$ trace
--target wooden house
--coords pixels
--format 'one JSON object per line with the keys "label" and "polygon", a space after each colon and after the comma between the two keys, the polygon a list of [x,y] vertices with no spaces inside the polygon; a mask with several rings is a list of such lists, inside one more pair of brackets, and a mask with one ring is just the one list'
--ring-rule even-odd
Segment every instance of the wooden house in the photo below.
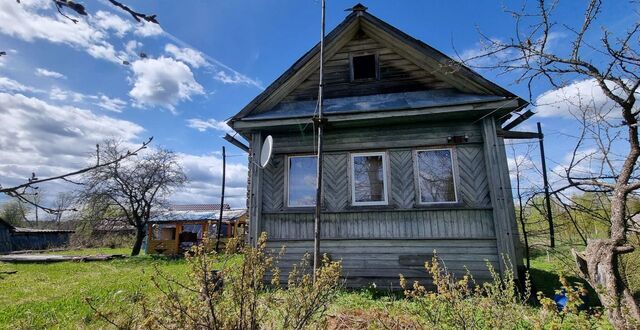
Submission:
{"label": "wooden house", "polygon": [[[343,273],[351,287],[375,282],[379,285],[397,285],[400,272],[410,279],[427,279],[424,262],[430,260],[435,249],[448,269],[459,275],[469,269],[477,279],[488,279],[487,261],[501,271],[505,269],[501,255],[520,265],[519,242],[503,138],[502,126],[513,112],[527,105],[525,101],[424,43],[413,38],[367,12],[364,6],[359,5],[325,38],[324,144],[321,252],[343,262]],[[266,136],[272,135],[274,155],[269,165],[261,170],[253,160],[249,166],[249,196],[250,240],[254,245],[261,232],[268,232],[268,246],[275,249],[285,246],[287,252],[279,262],[284,271],[301,260],[305,252],[312,253],[316,170],[314,125],[312,119],[316,111],[319,79],[319,45],[316,45],[229,121],[231,127],[250,142],[250,159],[260,159],[260,148]]]}
{"label": "wooden house", "polygon": [[[173,205],[166,210],[157,211],[152,217],[149,222],[146,250],[147,254],[179,255],[187,251],[193,246],[201,243],[204,237],[208,235],[213,239],[217,233],[217,227],[220,214],[220,204],[195,204],[193,205]],[[223,211],[221,229],[221,242],[224,244],[228,238],[244,235],[247,217],[247,209],[232,209],[225,203]]]}

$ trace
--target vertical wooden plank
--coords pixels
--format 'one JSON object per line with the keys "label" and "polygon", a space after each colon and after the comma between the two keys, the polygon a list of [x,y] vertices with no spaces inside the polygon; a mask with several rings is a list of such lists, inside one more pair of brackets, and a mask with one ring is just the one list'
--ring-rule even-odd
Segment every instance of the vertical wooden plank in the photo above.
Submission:
{"label": "vertical wooden plank", "polygon": [[510,226],[508,234],[510,234],[511,242],[513,246],[513,255],[510,255],[510,260],[513,265],[521,265],[524,257],[524,252],[521,247],[519,234],[515,211],[511,182],[509,175],[508,163],[505,149],[504,140],[502,137],[498,137],[498,150],[501,178],[504,185],[504,191],[506,206],[506,215],[505,213],[507,224]]}
{"label": "vertical wooden plank", "polygon": [[259,229],[261,225],[260,219],[262,211],[262,206],[261,197],[262,193],[261,186],[261,181],[262,171],[253,163],[260,159],[260,154],[262,142],[262,137],[260,132],[252,134],[250,144],[251,158],[254,162],[250,162],[249,166],[251,167],[251,179],[250,186],[251,190],[249,198],[250,210],[249,218],[250,216],[250,233],[249,240],[251,245],[255,247],[257,244],[257,240],[260,234]]}
{"label": "vertical wooden plank", "polygon": [[[514,209],[509,207],[509,203],[506,199],[511,197],[511,192],[508,193],[504,190],[509,186],[505,181],[505,177],[502,172],[508,173],[508,169],[502,159],[500,152],[504,151],[499,145],[500,141],[497,137],[495,119],[491,117],[482,120],[482,132],[484,143],[484,148],[486,167],[489,180],[489,187],[493,210],[493,218],[498,251],[499,255],[504,255],[512,260],[516,260],[515,249],[513,242],[510,222],[511,218],[510,213],[514,213]],[[501,262],[499,263],[501,272],[505,271],[505,265]]]}

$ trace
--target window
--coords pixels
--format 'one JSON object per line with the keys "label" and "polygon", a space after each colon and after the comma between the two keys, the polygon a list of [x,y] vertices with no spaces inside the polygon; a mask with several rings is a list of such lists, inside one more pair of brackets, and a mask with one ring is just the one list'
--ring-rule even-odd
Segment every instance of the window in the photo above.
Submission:
{"label": "window", "polygon": [[287,185],[288,189],[287,204],[290,207],[310,207],[315,206],[316,199],[317,157],[315,156],[290,156],[288,160],[288,170]]}
{"label": "window", "polygon": [[351,154],[352,178],[351,182],[352,188],[352,201],[353,205],[387,205],[387,199],[386,170],[385,153],[379,152],[380,153]]}
{"label": "window", "polygon": [[375,54],[366,55],[353,56],[351,60],[352,70],[352,80],[359,80],[376,79],[378,71],[377,66],[377,58]]}
{"label": "window", "polygon": [[203,232],[203,228],[202,224],[185,224],[183,226],[181,235],[185,233],[190,233],[190,235],[188,235],[191,239],[195,237],[198,240],[202,239]]}
{"label": "window", "polygon": [[175,240],[176,233],[176,229],[174,224],[153,224],[152,227],[152,239],[157,240]]}
{"label": "window", "polygon": [[455,182],[455,177],[453,167],[453,157],[451,149],[435,149],[431,150],[420,150],[416,152],[416,157],[420,203],[424,204],[437,203],[453,203],[457,202]]}
{"label": "window", "polygon": [[[229,226],[226,222],[222,222],[220,231],[221,237],[221,238],[230,237],[232,236],[230,235],[229,234]],[[218,223],[217,221],[213,221],[210,225],[209,230],[209,237],[216,238],[217,238],[217,227]]]}

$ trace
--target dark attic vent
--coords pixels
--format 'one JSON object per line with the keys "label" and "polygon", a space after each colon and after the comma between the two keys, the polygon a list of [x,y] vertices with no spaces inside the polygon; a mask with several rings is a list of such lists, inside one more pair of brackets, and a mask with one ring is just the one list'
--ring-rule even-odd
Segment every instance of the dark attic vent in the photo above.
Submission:
{"label": "dark attic vent", "polygon": [[376,79],[378,70],[377,67],[377,58],[375,54],[371,54],[367,55],[352,56],[352,80],[367,80]]}

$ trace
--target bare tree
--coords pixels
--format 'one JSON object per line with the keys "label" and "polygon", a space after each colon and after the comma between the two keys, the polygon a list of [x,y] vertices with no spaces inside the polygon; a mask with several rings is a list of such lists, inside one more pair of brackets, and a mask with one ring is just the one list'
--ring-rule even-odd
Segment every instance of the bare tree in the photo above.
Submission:
{"label": "bare tree", "polygon": [[[531,85],[541,79],[560,89],[576,79],[588,79],[594,82],[614,106],[611,110],[613,115],[606,115],[594,108],[592,104],[583,104],[575,109],[582,126],[582,131],[574,150],[574,156],[564,174],[568,184],[564,189],[571,188],[589,192],[602,192],[610,195],[609,214],[610,225],[608,237],[589,239],[584,253],[574,253],[580,275],[595,289],[607,311],[609,319],[617,329],[631,328],[640,323],[640,308],[619,272],[618,261],[620,256],[634,251],[634,247],[628,243],[628,232],[632,230],[627,208],[627,198],[640,187],[637,165],[640,154],[640,144],[638,132],[638,116],[640,111],[636,103],[636,94],[640,85],[640,44],[638,40],[640,28],[640,19],[632,20],[625,32],[617,36],[605,27],[598,31],[594,25],[602,10],[602,0],[592,0],[587,3],[581,26],[574,27],[556,22],[554,12],[559,2],[539,0],[535,9],[524,6],[519,11],[508,11],[515,18],[515,34],[513,38],[503,41],[483,36],[486,47],[484,54],[466,60],[471,66],[494,69],[506,73],[516,74],[516,83],[527,83],[531,92]],[[562,52],[549,45],[558,32],[572,37],[569,52]],[[585,141],[594,139],[595,154],[584,154]],[[588,42],[592,33],[600,33],[599,41],[593,44]],[[625,142],[624,147],[613,148],[607,141]],[[472,65],[476,62],[491,63],[483,65]],[[599,159],[594,169],[592,159]],[[490,61],[475,61],[481,59],[490,59]],[[614,123],[612,118],[617,118],[618,122]]]}
{"label": "bare tree", "polygon": [[38,185],[41,184],[56,181],[64,181],[76,184],[82,184],[71,180],[72,178],[97,169],[115,165],[145,149],[152,141],[153,136],[133,151],[127,150],[113,156],[105,162],[100,162],[99,151],[99,145],[96,145],[97,149],[97,160],[95,165],[86,167],[78,170],[46,178],[38,178],[34,172],[26,182],[18,185],[5,187],[0,183],[0,193],[16,199],[20,202],[37,208],[51,214],[53,214],[62,210],[45,206],[39,201],[33,201],[30,196]]}
{"label": "bare tree", "polygon": [[53,207],[56,211],[53,214],[55,218],[56,223],[60,223],[64,213],[71,210],[75,210],[71,207],[75,204],[75,197],[73,193],[67,192],[59,192],[56,196]]}
{"label": "bare tree", "polygon": [[123,162],[111,162],[122,153],[120,144],[112,139],[105,142],[98,155],[102,159],[112,163],[108,166],[99,167],[85,174],[83,181],[85,188],[83,195],[87,198],[102,198],[119,211],[120,215],[119,220],[136,228],[136,238],[131,254],[134,256],[139,254],[145,234],[145,229],[152,215],[152,210],[160,206],[168,195],[186,182],[186,176],[178,162],[177,157],[173,152],[162,149],[147,152],[141,155],[137,155]]}

